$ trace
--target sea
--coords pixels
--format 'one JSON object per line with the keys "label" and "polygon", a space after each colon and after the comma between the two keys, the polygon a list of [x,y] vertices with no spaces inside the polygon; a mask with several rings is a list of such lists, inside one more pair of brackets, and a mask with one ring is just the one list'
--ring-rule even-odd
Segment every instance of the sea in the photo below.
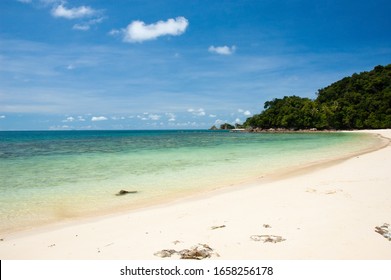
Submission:
{"label": "sea", "polygon": [[[103,215],[140,208],[194,195],[194,194],[231,186],[240,186],[297,168],[317,164],[339,158],[349,157],[380,145],[380,139],[372,134],[332,132],[290,133],[235,133],[227,131],[192,130],[166,130],[138,131],[0,131],[0,233],[11,232],[86,217]],[[117,195],[122,189],[132,193],[124,195]]]}

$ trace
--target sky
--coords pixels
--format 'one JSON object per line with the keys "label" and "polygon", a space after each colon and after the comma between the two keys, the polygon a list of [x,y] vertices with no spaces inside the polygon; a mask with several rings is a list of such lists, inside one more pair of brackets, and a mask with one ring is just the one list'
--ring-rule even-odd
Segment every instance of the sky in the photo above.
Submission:
{"label": "sky", "polygon": [[317,91],[346,76],[373,69],[377,65],[391,64],[391,0],[326,0],[322,1],[304,0],[228,0],[224,1],[202,0],[118,0],[114,1],[88,0],[0,0],[0,130],[127,129],[202,129],[225,123],[243,123],[248,117],[261,112],[265,101],[289,95],[316,98]]}

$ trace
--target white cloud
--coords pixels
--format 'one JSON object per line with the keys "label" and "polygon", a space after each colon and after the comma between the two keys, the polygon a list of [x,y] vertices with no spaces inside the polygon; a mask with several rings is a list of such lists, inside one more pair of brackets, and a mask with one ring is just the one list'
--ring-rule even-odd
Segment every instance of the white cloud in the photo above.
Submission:
{"label": "white cloud", "polygon": [[220,125],[224,123],[227,123],[227,121],[224,121],[220,119],[217,119],[214,123],[214,125]]}
{"label": "white cloud", "polygon": [[[78,19],[90,19],[87,21],[78,23],[73,25],[73,30],[85,31],[89,30],[91,26],[102,22],[106,17],[101,15],[104,13],[100,10],[96,10],[88,6],[82,6],[71,8],[67,8],[66,5],[68,4],[66,0],[39,0],[35,1],[40,3],[44,7],[52,7],[50,12],[53,17],[59,18],[63,18],[71,20]],[[16,0],[23,3],[33,3],[33,0]]]}
{"label": "white cloud", "polygon": [[213,114],[210,114],[209,117],[214,118],[218,115]]}
{"label": "white cloud", "polygon": [[189,110],[188,108],[188,112],[192,113],[193,115],[200,116],[205,116],[206,114],[203,108],[197,109],[198,110],[194,109],[190,108]]}
{"label": "white cloud", "polygon": [[155,121],[160,119],[161,117],[160,115],[145,113],[143,113],[143,116],[139,115],[137,115],[137,119],[138,118],[144,121],[148,120],[152,120]]}
{"label": "white cloud", "polygon": [[243,114],[246,116],[250,116],[251,114],[252,113],[248,110],[246,110]]}
{"label": "white cloud", "polygon": [[93,117],[92,116],[91,121],[103,121],[108,120],[108,118],[103,116],[99,116],[97,117]]}
{"label": "white cloud", "polygon": [[241,123],[242,121],[238,118],[236,118],[235,121],[235,123]]}
{"label": "white cloud", "polygon": [[126,118],[122,116],[121,117],[115,116],[110,118],[113,120],[125,120]]}
{"label": "white cloud", "polygon": [[1,115],[0,118],[1,119],[5,119],[7,117],[5,115]]}
{"label": "white cloud", "polygon": [[65,118],[67,119],[62,120],[63,123],[74,122],[83,122],[85,121],[84,117],[80,116],[77,116],[77,118],[71,116],[69,117]]}
{"label": "white cloud", "polygon": [[61,122],[72,122],[76,120],[74,117],[67,117],[66,119]]}
{"label": "white cloud", "polygon": [[52,16],[56,17],[60,17],[68,19],[75,19],[87,17],[91,17],[97,13],[97,11],[87,6],[82,6],[74,8],[67,8],[62,4],[61,4],[54,8],[53,8],[51,12]]}
{"label": "white cloud", "polygon": [[158,115],[151,114],[148,116],[150,120],[158,120],[162,117],[159,115]]}
{"label": "white cloud", "polygon": [[171,125],[174,125],[178,127],[198,127],[202,124],[200,124],[196,122],[192,122],[188,121],[189,122],[176,123]]}
{"label": "white cloud", "polygon": [[165,114],[168,118],[168,121],[171,122],[176,121],[176,115],[172,113],[167,113]]}
{"label": "white cloud", "polygon": [[73,27],[74,30],[87,31],[90,29],[90,25],[86,24],[75,24]]}
{"label": "white cloud", "polygon": [[91,28],[91,26],[102,22],[105,18],[106,17],[99,17],[92,19],[86,22],[75,24],[73,27],[74,30],[87,31]]}
{"label": "white cloud", "polygon": [[116,29],[112,29],[108,34],[112,36],[116,36],[122,33],[121,32],[121,31]]}
{"label": "white cloud", "polygon": [[230,46],[232,47],[224,46],[217,47],[213,46],[210,46],[208,50],[209,52],[218,54],[223,55],[230,55],[234,53],[236,49],[236,46]]}
{"label": "white cloud", "polygon": [[[124,36],[123,40],[126,42],[142,42],[148,40],[153,40],[161,36],[171,35],[176,36],[180,35],[184,33],[188,25],[188,20],[183,17],[178,17],[174,19],[171,18],[166,21],[159,21],[155,23],[147,25],[144,22],[136,20],[131,23],[123,30]],[[118,33],[116,30],[112,30],[109,34],[114,35]]]}
{"label": "white cloud", "polygon": [[243,113],[244,116],[250,116],[251,114],[252,113],[248,110],[246,110],[246,111],[242,109],[238,109],[239,114],[240,113]]}

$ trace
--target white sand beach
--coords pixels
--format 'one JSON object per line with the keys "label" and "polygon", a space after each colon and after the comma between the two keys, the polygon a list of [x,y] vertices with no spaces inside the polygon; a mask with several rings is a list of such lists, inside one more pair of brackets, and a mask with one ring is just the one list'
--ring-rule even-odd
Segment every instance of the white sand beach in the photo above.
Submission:
{"label": "white sand beach", "polygon": [[[381,227],[386,223],[391,224],[391,146],[389,142],[384,148],[330,164],[322,164],[288,175],[254,183],[250,185],[226,188],[157,206],[140,209],[136,211],[97,218],[74,221],[0,236],[0,259],[108,259],[147,260],[162,259],[154,253],[166,249],[172,249],[178,251],[200,244],[206,244],[214,250],[211,259],[227,260],[232,259],[306,260],[375,259],[391,260],[391,241],[375,231],[375,227]],[[378,133],[391,140],[391,130],[375,130],[368,133]],[[281,237],[280,242],[263,242],[268,235],[271,241],[276,236]],[[179,257],[175,254],[170,259]]]}

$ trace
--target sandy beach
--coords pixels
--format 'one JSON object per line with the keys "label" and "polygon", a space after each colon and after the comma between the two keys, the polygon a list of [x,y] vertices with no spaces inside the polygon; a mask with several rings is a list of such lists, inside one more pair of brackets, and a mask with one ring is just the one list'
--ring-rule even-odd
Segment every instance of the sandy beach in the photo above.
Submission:
{"label": "sandy beach", "polygon": [[[327,164],[318,165],[287,175],[242,186],[237,186],[218,190],[157,206],[137,210],[132,212],[75,221],[0,236],[0,259],[111,259],[144,260],[163,259],[155,253],[163,250],[174,250],[178,252],[200,244],[205,244],[212,249],[211,259],[227,260],[232,259],[306,260],[375,259],[391,260],[391,242],[381,234],[375,231],[391,229],[385,224],[391,224],[391,146],[389,142],[383,149]],[[391,139],[391,130],[375,130],[366,132],[380,134],[384,137]],[[179,258],[178,254],[173,254],[169,259]]]}

